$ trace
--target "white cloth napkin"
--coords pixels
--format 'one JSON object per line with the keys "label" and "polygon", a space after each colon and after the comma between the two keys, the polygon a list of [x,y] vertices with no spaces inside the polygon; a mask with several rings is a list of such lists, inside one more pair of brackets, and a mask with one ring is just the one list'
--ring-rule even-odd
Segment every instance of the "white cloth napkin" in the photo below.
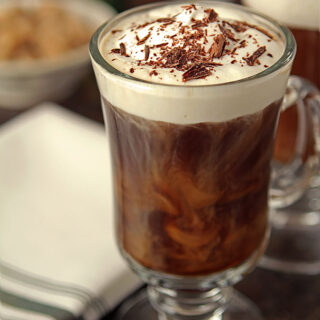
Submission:
{"label": "white cloth napkin", "polygon": [[23,114],[0,127],[0,319],[38,320],[49,319],[72,319],[80,316],[84,319],[97,319],[114,306],[140,283],[137,277],[130,271],[118,252],[114,239],[112,215],[112,199],[110,181],[110,169],[107,138],[103,127],[52,104],[45,104]]}

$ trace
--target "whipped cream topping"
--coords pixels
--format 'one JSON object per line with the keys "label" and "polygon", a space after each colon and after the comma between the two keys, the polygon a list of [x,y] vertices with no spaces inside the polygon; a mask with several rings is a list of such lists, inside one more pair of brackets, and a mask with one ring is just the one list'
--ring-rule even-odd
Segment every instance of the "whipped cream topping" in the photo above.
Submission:
{"label": "whipped cream topping", "polygon": [[305,29],[316,30],[320,31],[320,0],[242,0],[243,4],[244,4],[272,17],[277,20],[281,23],[290,27],[295,28]]}
{"label": "whipped cream topping", "polygon": [[[249,77],[265,70],[279,59],[285,50],[286,42],[281,30],[271,22],[248,11],[243,7],[224,2],[204,1],[189,9],[190,3],[182,7],[181,3],[159,4],[148,11],[129,12],[123,13],[108,24],[102,32],[98,42],[99,49],[105,60],[115,68],[132,77],[121,76],[109,71],[92,57],[92,61],[101,95],[113,105],[128,113],[148,119],[179,124],[189,124],[205,122],[221,122],[258,112],[272,103],[281,99],[285,92],[292,61],[273,71],[247,81],[234,81]],[[192,36],[188,45],[183,45],[186,35]],[[133,78],[148,80],[145,82],[138,81]],[[161,45],[166,41],[171,45]],[[218,42],[224,40],[222,47]],[[240,45],[245,39],[245,46]],[[199,37],[203,32],[206,36]],[[185,25],[185,32],[181,32]]]}
{"label": "whipped cream topping", "polygon": [[237,80],[254,75],[264,70],[276,62],[281,56],[284,50],[283,44],[273,32],[257,26],[252,19],[240,15],[241,20],[233,18],[234,10],[226,8],[215,8],[208,6],[188,4],[166,6],[160,9],[155,9],[124,20],[107,35],[101,45],[100,50],[107,62],[120,71],[140,79],[159,83],[197,85],[223,83]]}

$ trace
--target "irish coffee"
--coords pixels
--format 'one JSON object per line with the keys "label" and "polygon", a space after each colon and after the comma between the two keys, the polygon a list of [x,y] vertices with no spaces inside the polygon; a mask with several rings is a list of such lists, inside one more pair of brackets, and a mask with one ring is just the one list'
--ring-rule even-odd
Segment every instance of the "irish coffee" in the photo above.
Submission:
{"label": "irish coffee", "polygon": [[[289,27],[293,33],[297,43],[297,52],[293,66],[292,74],[300,76],[310,81],[320,88],[320,5],[319,0],[279,0],[275,1],[269,0],[242,0],[244,4],[271,16]],[[284,163],[291,161],[295,153],[296,142],[298,127],[298,112],[297,107],[291,107],[281,114],[277,135],[274,155],[277,160]],[[302,160],[306,161],[310,156],[315,154],[314,139],[312,131],[311,115],[309,121],[310,125],[306,133],[307,137],[307,141]]]}
{"label": "irish coffee", "polygon": [[268,226],[267,209],[270,168],[275,132],[280,107],[290,70],[293,52],[285,59],[285,37],[266,20],[243,11],[239,7],[207,1],[200,4],[161,4],[147,11],[133,12],[117,22],[110,25],[102,35],[99,50],[104,62],[93,62],[101,94],[110,143],[114,184],[117,240],[125,256],[144,267],[173,275],[199,275],[210,274],[238,266],[262,249]]}

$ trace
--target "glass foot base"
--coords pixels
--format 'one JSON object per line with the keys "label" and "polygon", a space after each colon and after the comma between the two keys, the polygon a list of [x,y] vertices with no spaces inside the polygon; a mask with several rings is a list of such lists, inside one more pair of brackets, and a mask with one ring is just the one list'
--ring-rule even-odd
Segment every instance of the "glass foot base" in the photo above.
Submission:
{"label": "glass foot base", "polygon": [[[228,303],[222,308],[217,310],[214,315],[208,318],[202,320],[264,320],[258,308],[247,298],[238,292],[231,289],[232,294]],[[159,315],[151,305],[148,298],[146,290],[141,291],[129,301],[126,302],[119,310],[114,320],[146,320],[144,319],[153,320],[174,320],[174,318],[170,318],[165,315]],[[185,318],[186,319],[194,320],[199,318],[197,318],[190,316]],[[179,320],[183,320],[180,317]]]}
{"label": "glass foot base", "polygon": [[269,243],[264,255],[259,262],[259,266],[269,269],[289,273],[294,273],[310,275],[320,274],[320,187],[315,187],[308,190],[300,200],[286,208],[274,210],[271,214],[271,233]]}

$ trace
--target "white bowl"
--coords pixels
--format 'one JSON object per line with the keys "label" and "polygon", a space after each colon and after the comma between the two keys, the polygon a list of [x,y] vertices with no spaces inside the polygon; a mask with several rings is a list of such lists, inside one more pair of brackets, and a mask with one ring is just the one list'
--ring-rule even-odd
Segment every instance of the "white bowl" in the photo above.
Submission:
{"label": "white bowl", "polygon": [[[88,44],[71,50],[57,58],[50,60],[18,61],[8,61],[0,62],[0,107],[6,108],[19,109],[28,107],[44,101],[58,100],[70,95],[77,85],[89,70],[90,63],[88,49]],[[64,9],[73,13],[82,18],[95,28],[111,18],[116,12],[112,7],[104,3],[93,0],[63,0],[58,2],[58,5]],[[0,0],[0,9],[10,7],[38,7],[47,1],[44,0],[21,0],[17,1],[9,0]]]}

